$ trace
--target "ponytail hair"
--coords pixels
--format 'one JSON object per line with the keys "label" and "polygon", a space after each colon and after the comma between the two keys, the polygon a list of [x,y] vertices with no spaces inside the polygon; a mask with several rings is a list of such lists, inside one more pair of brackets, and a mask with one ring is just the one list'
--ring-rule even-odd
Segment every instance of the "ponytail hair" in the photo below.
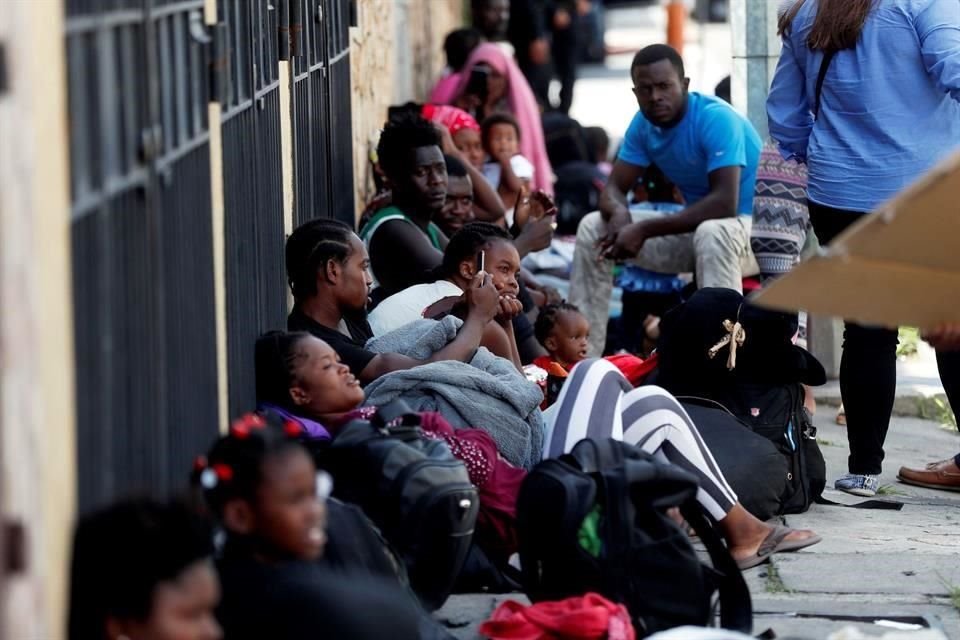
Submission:
{"label": "ponytail hair", "polygon": [[221,517],[225,506],[230,500],[237,499],[253,501],[262,480],[262,466],[267,458],[299,450],[309,456],[307,449],[301,444],[302,428],[298,423],[283,420],[277,414],[268,413],[262,414],[246,414],[233,422],[228,433],[217,440],[206,456],[196,458],[191,478],[193,484],[202,490],[206,503],[216,516]]}
{"label": "ponytail hair", "polygon": [[[853,48],[859,39],[866,20],[875,3],[875,0],[818,0],[816,15],[806,42],[808,48],[812,50],[829,51],[836,51]],[[807,0],[797,0],[794,4],[779,17],[778,24],[778,35],[789,35],[793,21]]]}
{"label": "ponytail hair", "polygon": [[350,242],[353,229],[344,223],[333,219],[319,218],[300,225],[288,238],[285,249],[285,257],[288,282],[295,300],[302,300],[317,294],[316,281],[318,269],[325,266],[331,259],[344,264],[351,254],[351,246]]}

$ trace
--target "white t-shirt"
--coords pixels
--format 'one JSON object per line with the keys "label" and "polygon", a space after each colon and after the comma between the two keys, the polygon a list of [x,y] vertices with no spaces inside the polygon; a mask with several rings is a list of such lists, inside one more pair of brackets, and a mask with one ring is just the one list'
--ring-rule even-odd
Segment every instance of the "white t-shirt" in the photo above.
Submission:
{"label": "white t-shirt", "polygon": [[[511,167],[515,175],[521,179],[532,180],[534,176],[534,167],[530,161],[520,154],[513,155],[510,162]],[[489,184],[493,186],[495,189],[499,187],[501,176],[501,167],[499,162],[493,161],[484,162],[482,169],[482,173]]]}
{"label": "white t-shirt", "polygon": [[[511,167],[515,175],[522,180],[532,181],[534,174],[534,166],[523,156],[518,154],[511,157]],[[482,166],[482,173],[484,177],[495,190],[499,187],[502,170],[499,162],[489,161]],[[509,207],[505,213],[506,221],[508,228],[513,226],[514,211],[513,203],[503,203]]]}
{"label": "white t-shirt", "polygon": [[374,336],[378,337],[423,317],[423,313],[428,307],[444,298],[461,296],[464,292],[454,284],[446,280],[440,280],[433,283],[415,285],[407,288],[383,300],[367,317]]}

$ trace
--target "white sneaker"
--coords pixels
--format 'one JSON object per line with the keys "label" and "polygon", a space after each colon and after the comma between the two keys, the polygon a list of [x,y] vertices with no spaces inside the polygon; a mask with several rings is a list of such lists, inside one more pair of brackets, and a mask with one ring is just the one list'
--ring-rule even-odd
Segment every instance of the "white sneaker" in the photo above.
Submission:
{"label": "white sneaker", "polygon": [[854,495],[865,497],[871,497],[875,496],[879,487],[879,477],[876,475],[846,474],[835,481],[834,488],[841,491]]}

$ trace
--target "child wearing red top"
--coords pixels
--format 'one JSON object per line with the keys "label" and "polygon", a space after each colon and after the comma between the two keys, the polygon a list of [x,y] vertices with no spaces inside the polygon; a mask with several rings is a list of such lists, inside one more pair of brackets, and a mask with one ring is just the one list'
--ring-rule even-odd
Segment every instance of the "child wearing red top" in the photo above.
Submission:
{"label": "child wearing red top", "polygon": [[[556,398],[560,388],[572,367],[587,357],[590,328],[588,321],[575,305],[563,301],[545,306],[539,314],[535,324],[535,336],[550,355],[536,358],[533,363],[545,370],[548,375],[547,388],[543,408],[550,406]],[[638,386],[649,373],[656,367],[656,355],[644,360],[630,354],[617,354],[605,358],[617,367],[634,386]]]}

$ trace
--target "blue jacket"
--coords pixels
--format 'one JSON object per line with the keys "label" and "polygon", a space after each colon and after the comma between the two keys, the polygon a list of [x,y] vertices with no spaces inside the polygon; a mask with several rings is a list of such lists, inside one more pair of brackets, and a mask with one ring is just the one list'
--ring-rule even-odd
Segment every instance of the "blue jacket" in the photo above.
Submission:
{"label": "blue jacket", "polygon": [[960,0],[881,0],[874,5],[855,48],[838,52],[830,64],[823,85],[819,118],[814,126],[813,112],[816,81],[824,53],[810,50],[805,45],[818,7],[816,0],[807,0],[796,16],[790,31],[783,39],[783,47],[767,103],[770,135],[778,142],[784,157],[806,161],[809,171],[808,199],[818,204],[855,211],[870,211],[902,189],[960,146]]}

